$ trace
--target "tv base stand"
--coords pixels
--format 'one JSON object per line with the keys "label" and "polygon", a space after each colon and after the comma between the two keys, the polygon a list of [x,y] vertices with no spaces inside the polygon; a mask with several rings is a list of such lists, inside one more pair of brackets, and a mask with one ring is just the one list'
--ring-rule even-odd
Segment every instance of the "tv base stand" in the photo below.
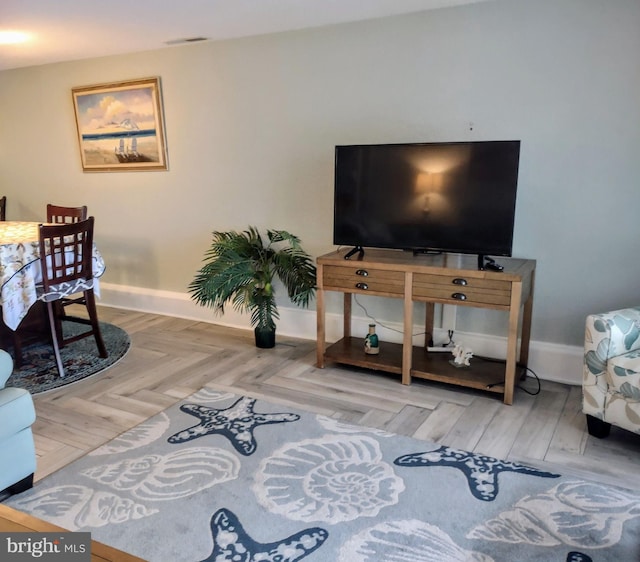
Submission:
{"label": "tv base stand", "polygon": [[358,254],[357,260],[362,260],[364,256],[364,248],[361,246],[355,246],[354,248],[349,251],[344,255],[344,259],[346,260],[350,260],[351,259],[353,255]]}
{"label": "tv base stand", "polygon": [[[474,256],[452,254],[411,256],[402,251],[369,249],[358,261],[345,260],[345,251],[332,252],[317,258],[317,367],[323,368],[326,360],[400,375],[403,384],[410,384],[413,377],[459,385],[502,395],[505,404],[512,404],[518,365],[526,369],[528,358],[535,269],[535,260],[506,258],[503,271],[479,270]],[[432,338],[434,326],[434,307],[436,303],[469,306],[508,312],[507,348],[505,361],[486,361],[472,358],[470,368],[460,369],[450,364],[451,354],[428,352],[428,343]],[[403,343],[381,342],[379,355],[369,355],[364,353],[364,338],[353,337],[351,332],[352,294],[366,294],[403,300]],[[343,338],[327,347],[325,333],[325,291],[343,292]],[[413,302],[424,302],[426,307],[425,332],[425,346],[413,346]]]}
{"label": "tv base stand", "polygon": [[504,267],[496,262],[495,259],[492,258],[483,254],[479,254],[478,257],[477,264],[478,270],[484,270],[499,271],[497,272],[503,271]]}

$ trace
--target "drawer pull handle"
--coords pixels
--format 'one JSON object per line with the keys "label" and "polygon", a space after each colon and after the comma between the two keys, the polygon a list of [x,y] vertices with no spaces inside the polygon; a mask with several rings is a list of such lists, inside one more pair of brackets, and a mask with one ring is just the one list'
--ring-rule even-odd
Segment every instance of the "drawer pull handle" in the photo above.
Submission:
{"label": "drawer pull handle", "polygon": [[467,299],[467,296],[463,293],[456,292],[455,294],[454,292],[451,296],[453,299],[463,301]]}
{"label": "drawer pull handle", "polygon": [[356,270],[356,275],[365,277],[369,275],[367,270],[361,269]]}
{"label": "drawer pull handle", "polygon": [[368,286],[366,283],[358,282],[360,283],[356,283],[355,287],[362,290],[368,290]]}
{"label": "drawer pull handle", "polygon": [[462,278],[454,278],[452,282],[453,284],[462,286],[466,286],[468,283],[466,279]]}

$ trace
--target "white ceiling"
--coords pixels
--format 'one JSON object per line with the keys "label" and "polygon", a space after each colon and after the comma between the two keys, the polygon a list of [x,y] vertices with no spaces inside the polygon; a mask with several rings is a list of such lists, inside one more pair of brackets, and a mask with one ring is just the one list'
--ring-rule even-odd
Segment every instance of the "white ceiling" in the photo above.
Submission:
{"label": "white ceiling", "polygon": [[166,47],[166,42],[196,37],[216,40],[276,32],[368,19],[477,2],[485,0],[105,0],[0,0],[0,30],[22,31],[30,34],[32,38],[30,42],[14,45],[0,45],[0,70],[154,49]]}

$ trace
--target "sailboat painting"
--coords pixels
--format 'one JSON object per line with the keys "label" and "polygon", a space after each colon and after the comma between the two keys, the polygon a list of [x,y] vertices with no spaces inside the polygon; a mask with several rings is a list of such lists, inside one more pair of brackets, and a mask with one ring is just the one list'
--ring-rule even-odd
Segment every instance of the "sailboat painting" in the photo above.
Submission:
{"label": "sailboat painting", "polygon": [[88,172],[136,171],[168,170],[160,81],[158,77],[115,83],[73,88],[72,90],[83,171]]}

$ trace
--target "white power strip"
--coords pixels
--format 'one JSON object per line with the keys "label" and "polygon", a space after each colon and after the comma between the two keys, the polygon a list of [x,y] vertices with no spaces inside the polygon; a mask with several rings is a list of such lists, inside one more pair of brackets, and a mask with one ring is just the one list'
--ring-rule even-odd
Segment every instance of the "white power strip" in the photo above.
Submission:
{"label": "white power strip", "polygon": [[454,349],[451,347],[436,346],[432,347],[431,346],[427,347],[427,352],[444,352],[451,353]]}

